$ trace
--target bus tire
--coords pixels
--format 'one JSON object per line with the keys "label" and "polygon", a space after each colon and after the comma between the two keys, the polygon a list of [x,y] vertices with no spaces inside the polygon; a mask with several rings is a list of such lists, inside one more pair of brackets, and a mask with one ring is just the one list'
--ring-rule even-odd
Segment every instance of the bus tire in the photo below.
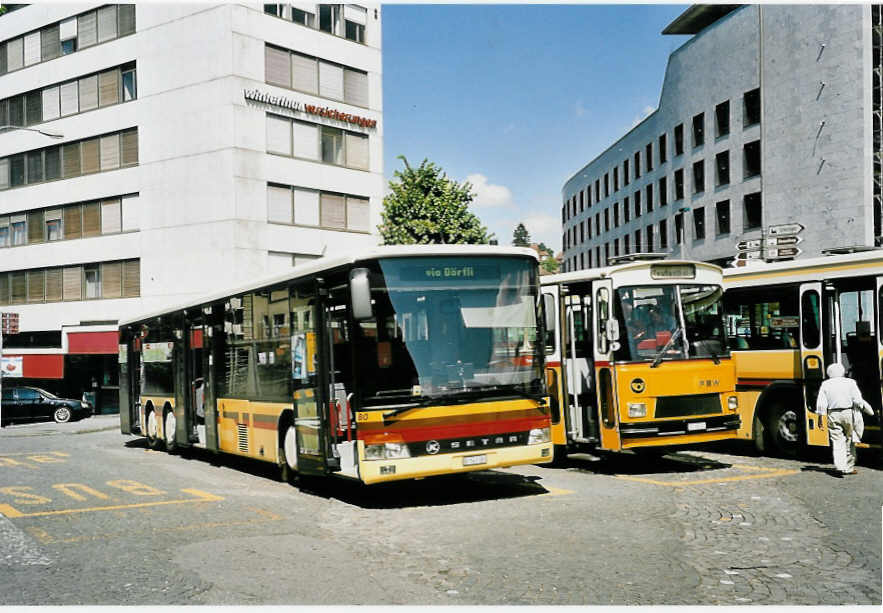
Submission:
{"label": "bus tire", "polygon": [[562,466],[566,464],[568,457],[568,449],[567,445],[563,445],[555,444],[553,450],[553,457],[552,462],[547,465],[552,466]]}
{"label": "bus tire", "polygon": [[756,413],[753,418],[752,435],[753,448],[758,455],[764,455],[767,453],[769,445],[767,440],[766,429],[764,422]]}
{"label": "bus tire", "polygon": [[786,457],[796,457],[803,440],[803,425],[800,411],[794,408],[792,402],[777,400],[771,404],[767,413],[767,433],[772,448],[780,455]]}
{"label": "bus tire", "polygon": [[175,439],[176,433],[176,417],[174,411],[169,407],[167,407],[164,412],[163,429],[165,448],[167,452],[171,453],[176,450],[177,446]]}
{"label": "bus tire", "polygon": [[286,423],[284,430],[281,434],[281,438],[279,450],[280,466],[280,479],[285,482],[290,483],[294,483],[297,475],[297,456],[296,431],[292,423]]}
{"label": "bus tire", "polygon": [[152,406],[147,409],[145,417],[146,426],[145,431],[149,448],[155,450],[159,449],[161,442],[158,433],[158,423],[155,411]]}

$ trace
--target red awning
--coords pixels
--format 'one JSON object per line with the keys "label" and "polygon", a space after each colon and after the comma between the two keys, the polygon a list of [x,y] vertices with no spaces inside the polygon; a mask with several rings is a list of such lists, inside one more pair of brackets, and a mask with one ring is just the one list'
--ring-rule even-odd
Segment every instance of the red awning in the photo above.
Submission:
{"label": "red awning", "polygon": [[117,354],[119,350],[118,345],[118,331],[107,331],[105,332],[77,332],[68,334],[68,354]]}

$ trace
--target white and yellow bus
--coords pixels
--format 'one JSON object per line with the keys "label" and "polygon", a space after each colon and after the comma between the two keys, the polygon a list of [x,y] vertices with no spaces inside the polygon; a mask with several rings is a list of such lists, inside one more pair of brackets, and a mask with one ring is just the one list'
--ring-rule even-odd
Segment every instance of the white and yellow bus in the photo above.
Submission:
{"label": "white and yellow bus", "polygon": [[551,461],[550,420],[543,368],[544,309],[538,295],[538,263],[535,253],[526,249],[479,246],[421,246],[377,248],[356,256],[325,258],[239,289],[120,323],[121,432],[146,436],[151,448],[199,447],[277,464],[284,475],[337,475],[370,483]]}
{"label": "white and yellow bus", "polygon": [[618,259],[628,263],[541,277],[543,298],[557,304],[560,333],[547,336],[547,382],[551,393],[552,435],[557,457],[572,451],[648,451],[733,438],[739,426],[733,366],[727,349],[723,313],[721,268],[700,262],[661,260],[657,253]]}
{"label": "white and yellow bus", "polygon": [[814,412],[817,394],[828,364],[841,361],[849,375],[856,380],[864,397],[874,408],[876,416],[865,418],[864,446],[880,444],[881,372],[883,365],[883,318],[880,306],[883,301],[883,250],[866,250],[779,263],[761,264],[725,270],[725,307],[730,345],[735,363],[742,421],[738,437],[753,441],[758,451],[794,455],[805,445],[824,446],[829,445],[826,419]]}

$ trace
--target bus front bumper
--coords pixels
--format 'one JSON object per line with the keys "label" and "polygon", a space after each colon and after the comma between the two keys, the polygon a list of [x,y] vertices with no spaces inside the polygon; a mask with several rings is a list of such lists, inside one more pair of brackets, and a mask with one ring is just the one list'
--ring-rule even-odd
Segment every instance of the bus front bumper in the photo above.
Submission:
{"label": "bus front bumper", "polygon": [[623,447],[642,446],[696,442],[704,442],[734,438],[740,426],[741,421],[737,413],[729,415],[673,420],[631,423],[620,423],[620,433]]}

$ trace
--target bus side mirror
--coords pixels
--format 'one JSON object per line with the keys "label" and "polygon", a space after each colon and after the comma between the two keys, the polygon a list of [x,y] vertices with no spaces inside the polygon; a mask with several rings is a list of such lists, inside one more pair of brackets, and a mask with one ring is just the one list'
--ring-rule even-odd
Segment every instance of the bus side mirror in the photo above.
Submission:
{"label": "bus side mirror", "polygon": [[557,328],[557,310],[555,306],[555,297],[551,294],[543,294],[544,314],[545,328],[547,332],[556,332]]}
{"label": "bus side mirror", "polygon": [[620,336],[619,322],[615,319],[608,319],[606,323],[606,334],[609,341],[614,342],[619,340]]}
{"label": "bus side mirror", "polygon": [[357,321],[361,321],[373,318],[373,311],[371,301],[369,271],[365,268],[355,268],[350,273],[350,290],[353,318]]}

